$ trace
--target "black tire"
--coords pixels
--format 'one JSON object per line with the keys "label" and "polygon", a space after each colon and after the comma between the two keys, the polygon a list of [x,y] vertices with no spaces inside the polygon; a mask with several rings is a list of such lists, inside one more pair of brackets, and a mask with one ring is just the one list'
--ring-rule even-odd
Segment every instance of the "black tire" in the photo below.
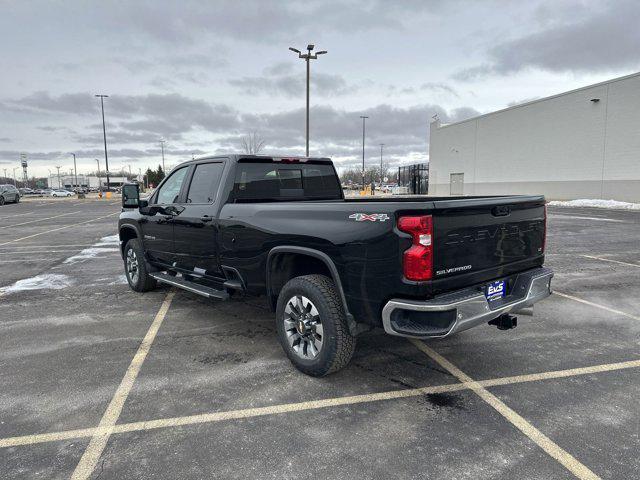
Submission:
{"label": "black tire", "polygon": [[5,204],[5,200],[4,196],[1,196],[0,194],[0,206],[3,206]]}
{"label": "black tire", "polygon": [[[321,377],[336,372],[348,364],[354,352],[356,344],[356,338],[349,333],[345,312],[337,288],[331,279],[323,275],[314,274],[297,277],[286,283],[279,294],[276,311],[276,318],[278,338],[285,353],[296,368],[305,374],[316,377]],[[314,358],[303,358],[294,348],[290,341],[292,329],[288,333],[284,318],[288,318],[291,323],[291,318],[285,311],[289,301],[297,296],[302,296],[309,300],[316,309],[322,326],[322,345]]]}
{"label": "black tire", "polygon": [[[144,256],[144,252],[140,242],[137,238],[135,238],[128,241],[124,250],[124,259],[125,275],[131,289],[138,292],[146,292],[154,289],[157,285],[157,281],[149,275],[149,269]],[[137,275],[130,271],[128,260],[132,254],[137,262],[136,269]]]}
{"label": "black tire", "polygon": [[20,202],[20,196],[16,196],[15,198],[15,202],[16,204]]}

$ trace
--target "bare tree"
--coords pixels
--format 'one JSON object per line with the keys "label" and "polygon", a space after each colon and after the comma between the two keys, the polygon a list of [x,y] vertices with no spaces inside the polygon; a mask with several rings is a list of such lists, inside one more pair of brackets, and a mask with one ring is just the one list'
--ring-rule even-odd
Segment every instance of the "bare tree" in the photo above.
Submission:
{"label": "bare tree", "polygon": [[255,131],[251,133],[242,137],[241,140],[241,148],[245,154],[257,155],[265,147],[266,141],[261,137]]}

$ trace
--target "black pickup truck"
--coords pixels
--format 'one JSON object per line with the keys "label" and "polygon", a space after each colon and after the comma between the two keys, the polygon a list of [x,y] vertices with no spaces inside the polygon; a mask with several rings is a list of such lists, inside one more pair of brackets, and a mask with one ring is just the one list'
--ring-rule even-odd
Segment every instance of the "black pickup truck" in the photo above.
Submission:
{"label": "black pickup truck", "polygon": [[265,295],[275,313],[279,341],[292,363],[305,374],[320,376],[335,372],[349,363],[359,333],[380,326],[389,334],[417,338],[443,337],[488,322],[504,330],[515,326],[515,317],[511,315],[550,295],[552,271],[543,267],[546,230],[546,213],[544,196],[359,198],[345,199],[334,167],[330,159],[226,155],[188,161],[175,168],[148,199],[141,199],[137,184],[123,187],[123,208],[119,221],[119,236],[129,287],[138,292],[148,291],[160,282],[223,301],[234,295]]}

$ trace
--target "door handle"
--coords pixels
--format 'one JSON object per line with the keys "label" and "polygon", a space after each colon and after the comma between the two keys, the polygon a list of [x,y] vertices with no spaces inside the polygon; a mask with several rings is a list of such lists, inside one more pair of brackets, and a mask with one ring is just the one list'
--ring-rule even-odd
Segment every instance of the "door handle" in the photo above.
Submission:
{"label": "door handle", "polygon": [[208,215],[204,215],[200,217],[200,220],[203,222],[209,222],[213,220],[213,217]]}

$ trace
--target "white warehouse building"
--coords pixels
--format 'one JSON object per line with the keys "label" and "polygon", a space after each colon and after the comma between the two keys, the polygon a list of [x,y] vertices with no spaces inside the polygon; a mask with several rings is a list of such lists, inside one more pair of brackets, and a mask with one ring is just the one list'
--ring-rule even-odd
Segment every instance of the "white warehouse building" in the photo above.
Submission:
{"label": "white warehouse building", "polygon": [[443,125],[437,120],[431,124],[429,155],[429,195],[545,194],[548,199],[566,199],[593,198],[640,202],[640,72],[623,77],[515,106],[452,124]]}

